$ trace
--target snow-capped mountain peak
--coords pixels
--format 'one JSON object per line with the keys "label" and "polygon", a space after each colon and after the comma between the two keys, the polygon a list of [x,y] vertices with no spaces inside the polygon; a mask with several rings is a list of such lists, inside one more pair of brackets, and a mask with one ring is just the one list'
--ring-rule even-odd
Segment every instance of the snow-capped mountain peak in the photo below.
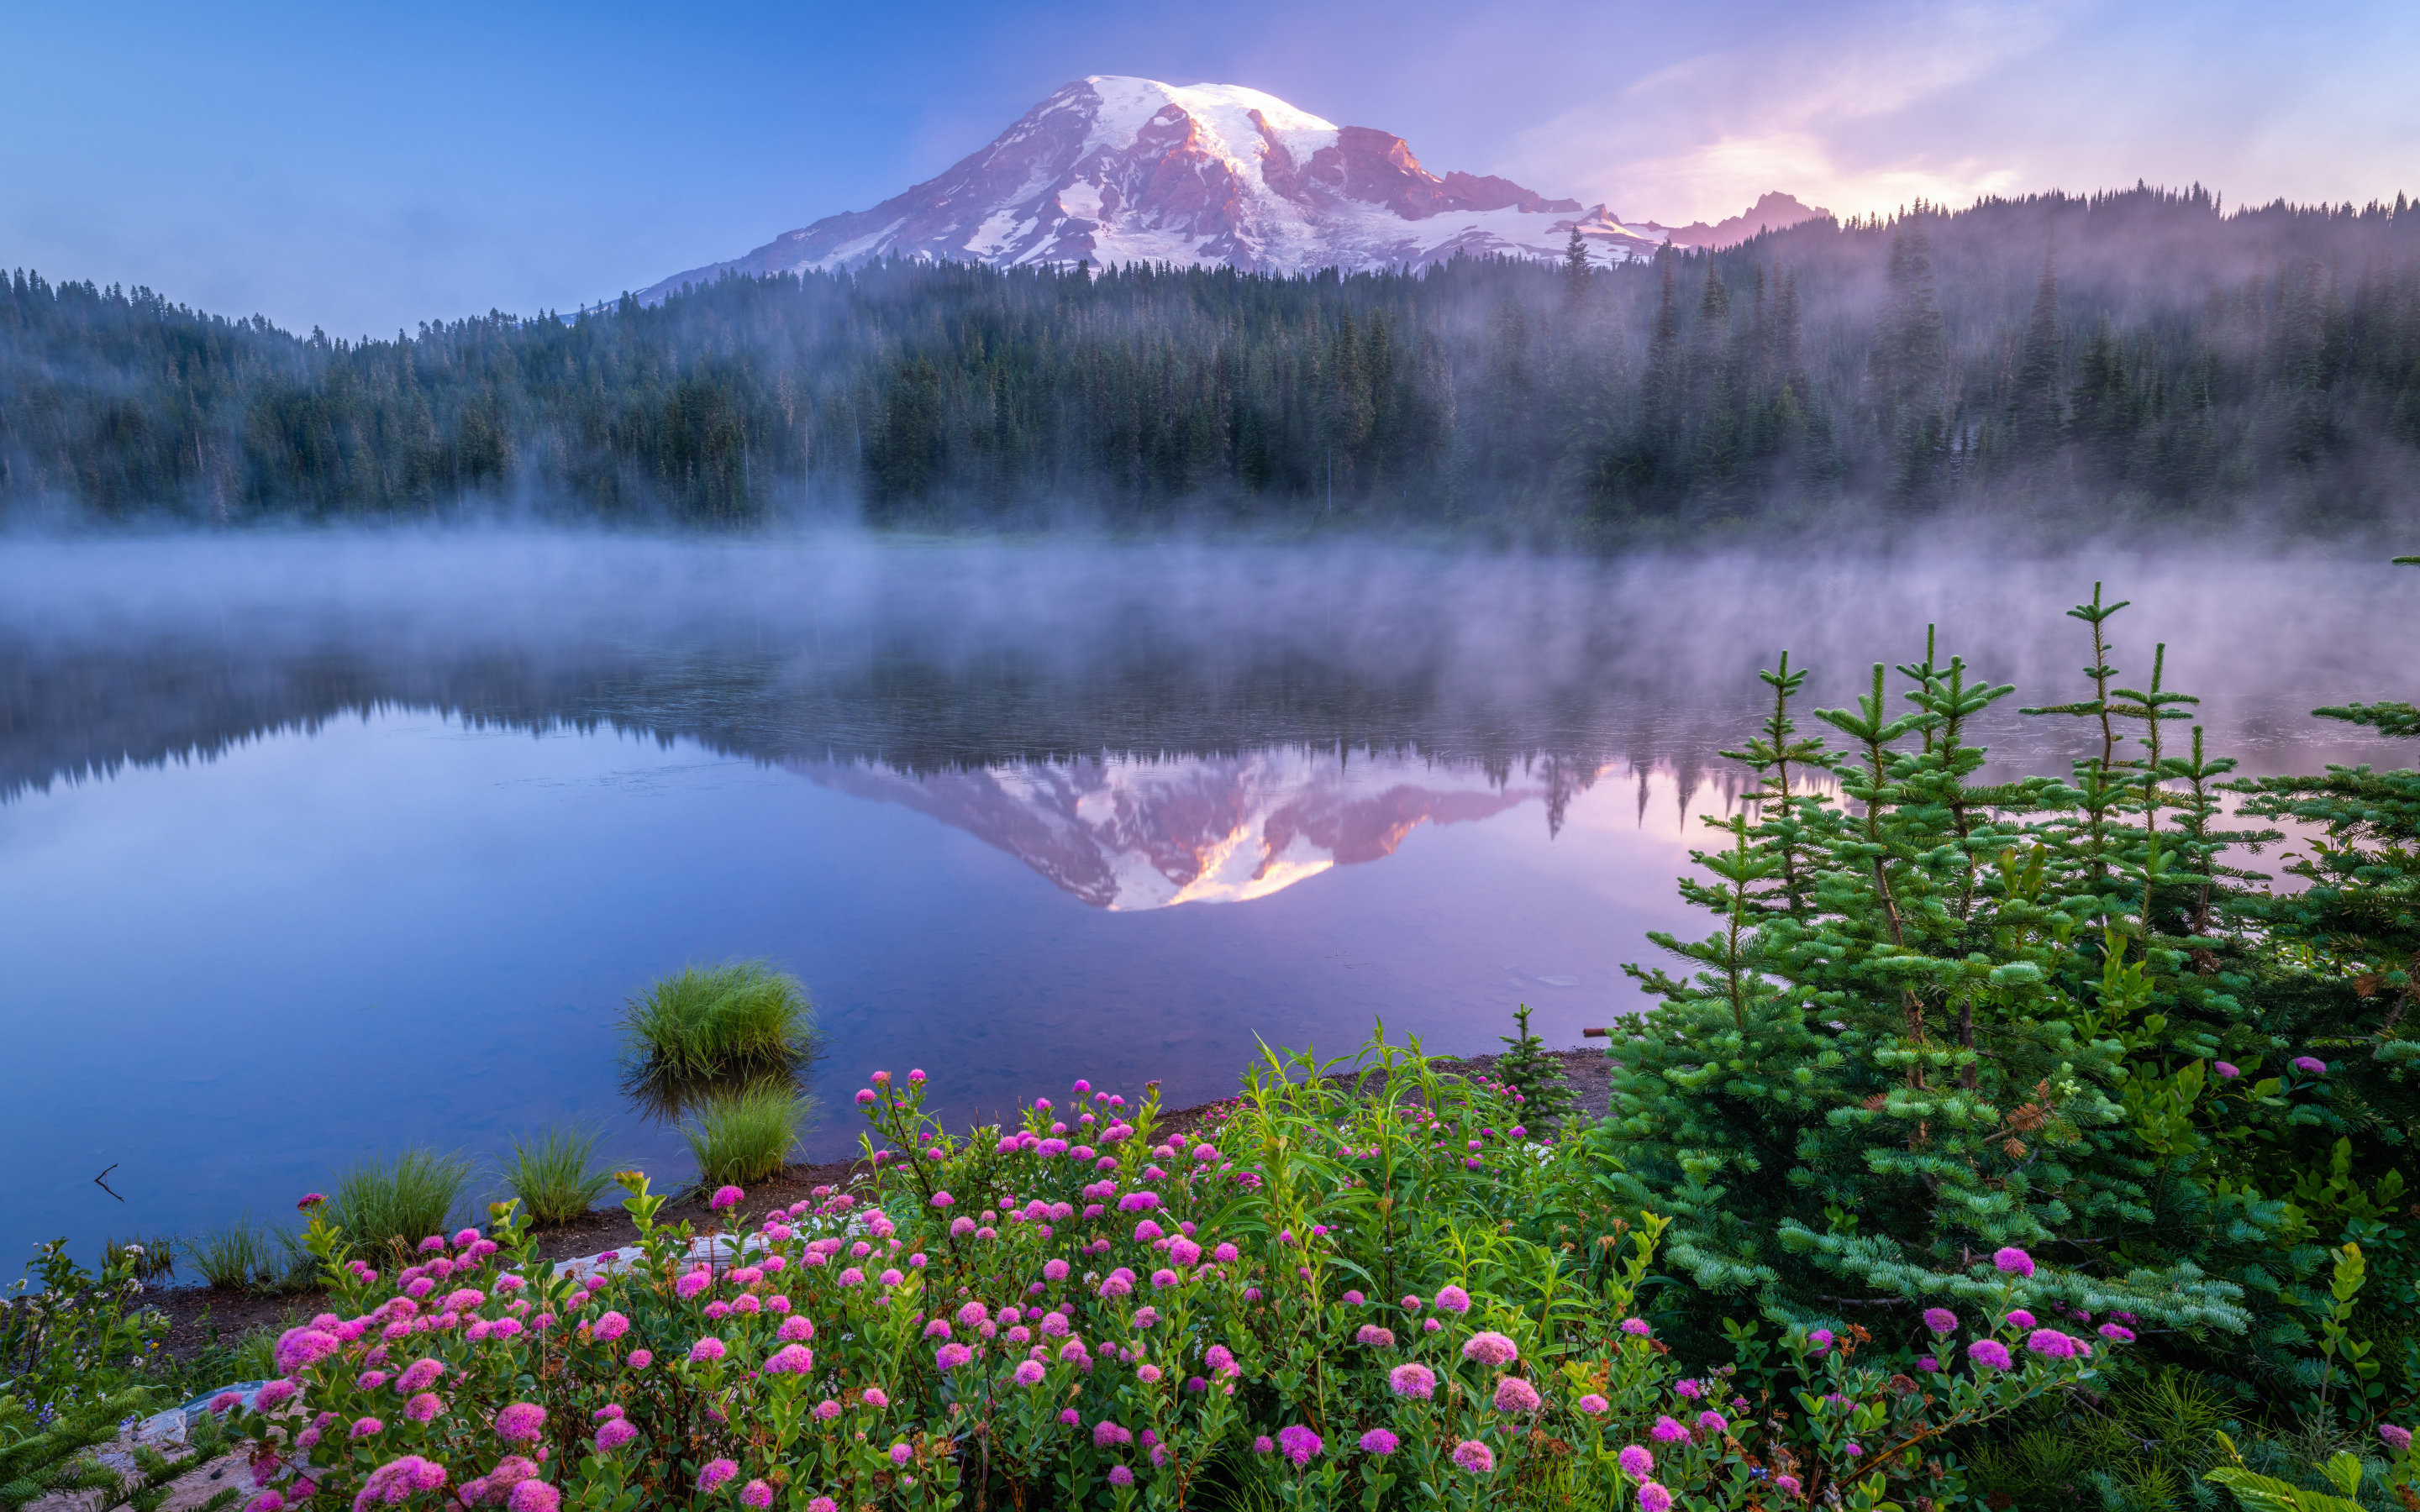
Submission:
{"label": "snow-capped mountain peak", "polygon": [[1646,255],[1662,242],[1657,233],[1626,225],[1602,205],[1584,211],[1575,200],[1552,200],[1504,178],[1427,171],[1400,136],[1367,128],[1336,125],[1259,90],[1216,83],[1181,86],[1129,76],[1094,76],[1062,86],[979,152],[872,209],[826,217],[738,258],[675,275],[641,296],[648,301],[727,270],[755,273],[832,269],[892,255],[1013,266],[1044,263],[1221,265],[1275,273],[1430,265],[1462,254],[1560,258],[1575,227],[1600,261]]}
{"label": "snow-capped mountain peak", "polygon": [[1194,123],[1202,147],[1257,177],[1260,164],[1273,146],[1294,162],[1304,162],[1337,142],[1341,128],[1265,93],[1244,86],[1206,84],[1179,87],[1134,77],[1094,76],[1056,92],[1040,110],[1085,112],[1089,89],[1091,126],[1084,146],[1089,150],[1119,151],[1135,142],[1150,123],[1171,108]]}

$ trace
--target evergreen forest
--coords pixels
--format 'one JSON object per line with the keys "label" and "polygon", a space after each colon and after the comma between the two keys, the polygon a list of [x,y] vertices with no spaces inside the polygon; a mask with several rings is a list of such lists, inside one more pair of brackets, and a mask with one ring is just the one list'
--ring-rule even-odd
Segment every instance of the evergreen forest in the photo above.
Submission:
{"label": "evergreen forest", "polygon": [[1727,250],[1605,267],[1577,246],[1561,266],[1468,258],[1424,270],[1291,278],[1166,267],[1017,269],[887,261],[827,273],[726,279],[665,300],[523,318],[498,313],[356,342],[194,312],[149,290],[50,281],[23,270],[0,281],[0,511],[23,520],[373,520],[505,510],[544,518],[733,528],[822,513],[900,526],[1017,527],[1074,517],[1130,530],[1179,523],[1480,529],[1586,540],[1859,510],[2053,515],[2263,513],[2311,530],[2397,517],[2420,486],[2420,204],[2227,208],[2205,190],[1988,199],[1958,212],[1921,204],[1892,219],[1810,222]]}

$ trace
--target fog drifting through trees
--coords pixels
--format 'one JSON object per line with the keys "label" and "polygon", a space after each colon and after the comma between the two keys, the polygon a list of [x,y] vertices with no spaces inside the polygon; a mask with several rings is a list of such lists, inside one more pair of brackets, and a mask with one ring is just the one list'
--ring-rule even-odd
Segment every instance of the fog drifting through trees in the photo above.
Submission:
{"label": "fog drifting through trees", "polygon": [[2142,190],[2088,198],[2052,195],[1846,224],[1817,221],[1721,252],[1605,269],[1466,260],[1423,273],[1270,279],[1217,269],[1023,270],[886,263],[831,274],[723,281],[665,301],[525,319],[496,314],[356,344],[195,314],[159,297],[15,275],[0,291],[0,505],[20,521],[418,518],[500,512],[558,519],[737,526],[802,516],[955,527],[1212,524],[1443,529],[1539,539],[1628,540],[1733,522],[1969,512],[2024,521],[2247,515],[2318,530],[2401,517],[2420,478],[2420,217],[2410,205],[2224,210],[2208,193]]}

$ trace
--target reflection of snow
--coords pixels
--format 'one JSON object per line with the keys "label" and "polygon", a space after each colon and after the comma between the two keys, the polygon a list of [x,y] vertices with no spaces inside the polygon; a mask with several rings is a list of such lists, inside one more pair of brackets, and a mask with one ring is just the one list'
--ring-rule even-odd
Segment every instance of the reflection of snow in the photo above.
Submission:
{"label": "reflection of snow", "polygon": [[1263,898],[1331,868],[1388,856],[1418,825],[1474,821],[1548,796],[1546,785],[1525,779],[1493,781],[1482,769],[1447,767],[1412,760],[1270,749],[1229,758],[1110,759],[1015,764],[974,771],[917,777],[865,764],[801,764],[797,770],[829,787],[908,807],[967,831],[1017,856],[1064,889],[1097,906],[1121,911]]}

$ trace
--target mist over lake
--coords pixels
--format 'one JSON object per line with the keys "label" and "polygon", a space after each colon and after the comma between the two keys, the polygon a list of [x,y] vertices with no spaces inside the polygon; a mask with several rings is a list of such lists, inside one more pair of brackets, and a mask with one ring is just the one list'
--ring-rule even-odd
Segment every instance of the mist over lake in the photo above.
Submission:
{"label": "mist over lake", "polygon": [[1645,1005],[1619,966],[1652,957],[1647,930],[1699,931],[1670,886],[1739,785],[1718,752],[1745,739],[1777,653],[1816,669],[1808,707],[1847,702],[1879,661],[1920,659],[1928,623],[1984,676],[2019,685],[1979,732],[2007,769],[2060,773],[2089,743],[2083,723],[2012,712],[2079,696],[2086,632],[2061,612],[2107,581],[2121,684],[2137,687],[2165,640],[2167,685],[2200,693],[2212,744],[2255,774],[2395,757],[2385,742],[2306,717],[2314,704],[2406,694],[2379,671],[2420,625],[2420,596],[2369,555],[2123,551],[2078,558],[1457,557],[1398,548],[938,542],[843,535],[728,542],[497,532],[14,541],[0,549],[0,947],[9,1052],[0,1073],[0,1201],[8,1242],[199,1229],[247,1207],[267,1214],[364,1152],[426,1142],[490,1161],[514,1134],[564,1119],[604,1128],[612,1159],[681,1175],[679,1136],[625,1098],[614,1022],[626,997],[683,963],[765,957],[807,983],[826,1039],[805,1152],[828,1159],[854,1147],[845,1097],[874,1067],[931,1068],[951,1119],[974,1121],[1075,1074],[1131,1091],[1156,1078],[1173,1106],[1229,1094],[1259,1042],[1349,1052],[1378,1020],[1443,1052],[1491,1050],[1522,1001],[1556,1044]]}

